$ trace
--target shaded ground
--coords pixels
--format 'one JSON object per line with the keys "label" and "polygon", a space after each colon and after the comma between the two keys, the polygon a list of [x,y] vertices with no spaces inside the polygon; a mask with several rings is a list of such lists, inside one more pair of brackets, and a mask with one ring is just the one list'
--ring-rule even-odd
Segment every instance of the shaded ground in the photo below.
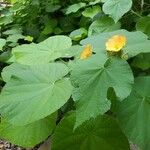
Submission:
{"label": "shaded ground", "polygon": [[5,141],[0,140],[0,150],[24,150],[20,148],[9,143]]}
{"label": "shaded ground", "polygon": [[[14,145],[8,142],[0,140],[0,150],[50,150],[50,140],[47,140],[45,143],[38,147],[36,147],[32,149],[25,149]],[[137,148],[138,147],[132,144],[130,145],[131,149],[132,150],[140,150]]]}
{"label": "shaded ground", "polygon": [[36,147],[31,149],[32,148],[24,149],[26,148],[22,148],[18,146],[12,144],[6,141],[0,140],[0,150],[50,150],[50,139],[49,139],[42,144]]}
{"label": "shaded ground", "polygon": [[37,148],[33,149],[25,149],[14,145],[8,142],[0,140],[0,150],[37,150]]}

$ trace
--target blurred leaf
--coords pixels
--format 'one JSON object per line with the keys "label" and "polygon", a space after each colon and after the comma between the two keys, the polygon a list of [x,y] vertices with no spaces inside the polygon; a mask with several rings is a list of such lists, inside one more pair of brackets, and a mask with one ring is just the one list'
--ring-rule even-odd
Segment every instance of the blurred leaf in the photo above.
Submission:
{"label": "blurred leaf", "polygon": [[136,25],[136,29],[140,31],[141,31],[146,34],[150,37],[150,17],[147,16],[147,17],[140,18],[137,23]]}
{"label": "blurred leaf", "polygon": [[74,4],[68,7],[66,13],[67,14],[74,13],[78,11],[80,9],[86,6],[86,3],[79,2],[81,3]]}
{"label": "blurred leaf", "polygon": [[42,32],[42,34],[48,35],[49,34],[53,33],[54,28],[57,26],[57,20],[55,19],[50,19],[52,20],[48,20],[45,24],[45,26]]}
{"label": "blurred leaf", "polygon": [[72,40],[75,41],[79,41],[87,36],[87,30],[85,28],[81,28],[79,29],[78,29],[70,33],[70,35],[69,35]]}
{"label": "blurred leaf", "polygon": [[94,0],[93,2],[89,2],[89,5],[95,5],[101,2],[101,0]]}
{"label": "blurred leaf", "polygon": [[21,34],[12,34],[14,35],[9,35],[7,39],[7,42],[17,43],[19,39],[24,39],[26,37]]}
{"label": "blurred leaf", "polygon": [[93,7],[86,8],[82,13],[83,16],[87,17],[92,18],[96,15],[101,11],[101,7],[99,6],[91,6]]}
{"label": "blurred leaf", "polygon": [[29,36],[27,36],[23,39],[30,42],[34,41],[33,40],[33,37]]}
{"label": "blurred leaf", "polygon": [[126,13],[131,9],[132,5],[132,0],[106,0],[106,1],[103,5],[103,10],[105,14],[107,14],[114,19],[115,23],[116,22]]}
{"label": "blurred leaf", "polygon": [[5,35],[10,35],[17,34],[17,35],[22,33],[22,32],[20,28],[13,28],[9,30],[7,30],[4,32],[2,33]]}
{"label": "blurred leaf", "polygon": [[59,5],[50,5],[50,4],[46,6],[46,12],[54,12],[58,10],[58,9],[62,7]]}
{"label": "blurred leaf", "polygon": [[113,31],[119,29],[120,29],[121,25],[118,21],[118,23],[114,23],[114,22],[111,18],[107,17],[103,17],[101,18],[100,18],[92,23],[89,28],[88,34],[89,36],[99,34],[97,33],[108,32]]}
{"label": "blurred leaf", "polygon": [[13,16],[2,16],[4,17],[0,17],[0,25],[5,25],[9,24],[13,22],[12,17]]}
{"label": "blurred leaf", "polygon": [[137,67],[143,70],[146,70],[150,68],[150,53],[146,53],[148,54],[141,54],[136,56],[133,61],[132,64],[134,67]]}
{"label": "blurred leaf", "polygon": [[5,39],[1,39],[0,37],[0,50],[1,52],[4,45],[5,47],[6,41]]}

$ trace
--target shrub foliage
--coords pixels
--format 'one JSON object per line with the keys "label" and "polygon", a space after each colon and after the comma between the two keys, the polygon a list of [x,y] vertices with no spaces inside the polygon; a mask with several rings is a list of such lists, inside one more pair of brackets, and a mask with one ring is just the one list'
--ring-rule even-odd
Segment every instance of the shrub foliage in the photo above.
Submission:
{"label": "shrub foliage", "polygon": [[130,150],[130,142],[137,145],[142,150],[150,150],[150,144],[150,74],[150,5],[149,0],[54,0],[11,0],[5,5],[0,4],[0,72],[1,70],[0,85],[1,90],[0,97],[0,138],[8,140],[14,144],[27,148],[35,146],[50,137],[51,141],[52,150],[122,150]]}

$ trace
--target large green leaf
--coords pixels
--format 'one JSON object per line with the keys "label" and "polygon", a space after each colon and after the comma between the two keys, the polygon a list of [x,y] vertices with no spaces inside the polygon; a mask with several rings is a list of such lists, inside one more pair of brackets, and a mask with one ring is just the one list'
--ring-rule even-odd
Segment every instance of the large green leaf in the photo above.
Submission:
{"label": "large green leaf", "polygon": [[57,127],[52,138],[52,150],[100,150],[129,150],[129,146],[128,142],[126,138],[120,129],[118,125],[114,119],[110,117],[106,116],[100,117],[102,116],[100,116],[95,119],[91,119],[91,120],[85,123],[74,131],[75,116],[71,115],[63,119],[59,125]]}
{"label": "large green leaf", "polygon": [[4,140],[8,140],[12,143],[16,145],[18,145],[26,148],[29,147],[33,147],[46,139],[52,132],[56,125],[56,115],[52,115],[48,117],[37,121],[27,125],[23,126],[14,126],[8,123],[9,122],[2,121],[0,124],[0,137],[6,139]]}
{"label": "large green leaf", "polygon": [[8,82],[11,78],[11,76],[18,76],[16,75],[21,74],[19,73],[27,70],[28,70],[29,67],[25,65],[23,65],[16,63],[11,64],[10,66],[6,67],[2,70],[1,76],[2,76],[4,82]]}
{"label": "large green leaf", "polygon": [[15,58],[15,62],[16,62],[27,65],[34,64],[42,64],[47,63],[54,60],[58,58],[67,56],[67,51],[64,51],[67,49],[71,47],[72,43],[70,38],[66,36],[53,36],[38,44],[26,44],[16,47],[12,50],[12,53]]}
{"label": "large green leaf", "polygon": [[88,36],[89,34],[89,36],[99,34],[97,33],[108,32],[113,31],[121,28],[119,27],[121,26],[119,22],[118,23],[114,23],[114,22],[111,18],[107,17],[103,17],[101,18],[100,18],[92,23],[89,28]]}
{"label": "large green leaf", "polygon": [[132,4],[132,0],[106,0],[106,1],[103,6],[103,9],[104,13],[109,14],[114,20],[116,22],[126,13],[131,9]]}
{"label": "large green leaf", "polygon": [[93,36],[81,41],[82,46],[83,45],[90,44],[93,46],[94,51],[104,53],[106,53],[106,47],[105,45],[108,39],[115,35],[122,35],[126,36],[127,40],[125,47],[123,47],[123,56],[121,57],[127,56],[129,58],[136,56],[137,54],[144,53],[149,53],[150,51],[150,40],[148,40],[148,37],[143,33],[138,31],[136,32],[129,32],[125,30],[118,30],[116,31],[104,33],[101,33],[97,35]]}
{"label": "large green leaf", "polygon": [[73,65],[71,77],[72,82],[76,88],[73,94],[74,101],[76,102],[76,127],[92,117],[95,117],[100,114],[104,114],[106,112],[110,109],[110,102],[107,98],[107,92],[110,87],[113,87],[116,93],[117,97],[121,100],[122,100],[127,97],[130,93],[132,85],[134,79],[133,78],[132,72],[127,62],[123,60],[115,58],[107,58],[106,55],[98,54],[96,54],[96,55],[86,60],[80,60],[74,65]]}
{"label": "large green leaf", "polygon": [[[12,69],[13,68],[7,69],[6,68],[5,77],[8,82],[3,89],[2,92],[0,96],[0,112],[6,119],[8,121],[12,124],[17,125],[23,125],[31,123],[35,121],[43,118],[51,114],[57,110],[66,103],[70,96],[71,95],[72,87],[68,78],[64,78],[64,77],[68,72],[68,68],[63,64],[58,63],[54,63],[50,64],[40,65],[26,66],[20,67],[17,72]],[[9,81],[9,79],[11,75],[11,79]],[[8,71],[8,76],[7,74]]]}
{"label": "large green leaf", "polygon": [[135,84],[132,92],[130,96],[124,101],[119,105],[119,107],[117,115],[123,130],[131,141],[139,146],[143,150],[149,150],[150,148],[150,141],[149,143],[150,137],[150,127],[149,129],[150,123],[150,76],[146,76],[148,77],[139,77],[135,80]]}

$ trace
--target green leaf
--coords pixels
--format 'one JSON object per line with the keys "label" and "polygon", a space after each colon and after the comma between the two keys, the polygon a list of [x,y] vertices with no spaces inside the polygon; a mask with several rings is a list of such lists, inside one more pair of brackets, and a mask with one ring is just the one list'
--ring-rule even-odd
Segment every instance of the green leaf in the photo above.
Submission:
{"label": "green leaf", "polygon": [[133,57],[141,53],[149,53],[150,51],[150,40],[148,40],[148,37],[143,33],[138,31],[136,32],[129,32],[125,30],[120,30],[116,31],[104,33],[101,33],[97,35],[90,37],[81,41],[82,46],[83,45],[90,44],[93,46],[93,50],[97,52],[106,53],[106,47],[105,45],[109,38],[110,39],[112,36],[117,35],[122,35],[126,36],[127,42],[125,46],[125,47],[122,48],[123,52],[122,53],[122,57],[123,57],[127,55],[128,59],[129,58]]}
{"label": "green leaf", "polygon": [[12,53],[15,58],[15,62],[16,62],[27,65],[38,64],[42,64],[47,63],[51,61],[53,61],[58,58],[67,56],[67,53],[69,52],[65,51],[65,50],[70,48],[72,44],[71,40],[69,37],[65,36],[53,36],[38,44],[30,43],[32,44],[26,44],[13,48]]}
{"label": "green leaf", "polygon": [[0,25],[7,25],[13,22],[12,16],[2,16],[4,17],[0,17]]}
{"label": "green leaf", "polygon": [[107,14],[114,19],[115,23],[116,22],[126,13],[131,9],[132,5],[132,0],[107,0],[103,5],[103,10],[105,14]]}
{"label": "green leaf", "polygon": [[136,25],[136,29],[140,31],[141,31],[146,34],[150,37],[150,17],[148,16],[146,17],[140,18],[137,23]]}
{"label": "green leaf", "polygon": [[81,29],[74,30],[74,31],[69,34],[71,35],[69,35],[72,40],[77,41],[78,41],[86,37],[87,35],[87,30],[84,28],[79,28]]}
{"label": "green leaf", "polygon": [[28,35],[29,36],[27,36],[23,39],[29,42],[32,42],[33,41],[33,37],[32,37]]}
{"label": "green leaf", "polygon": [[134,67],[137,67],[143,70],[146,70],[150,68],[150,53],[146,53],[148,54],[141,54],[136,56],[133,61],[132,64]]}
{"label": "green leaf", "polygon": [[22,30],[18,27],[19,28],[15,27],[17,28],[13,28],[9,30],[7,30],[4,32],[3,33],[3,34],[8,35],[15,35],[13,34],[17,35],[15,34],[21,34],[22,32]]}
{"label": "green leaf", "polygon": [[88,34],[89,36],[99,34],[97,33],[108,32],[113,31],[119,29],[120,29],[121,24],[118,22],[119,23],[114,23],[114,22],[111,18],[107,17],[103,17],[101,18],[100,18],[92,23],[89,28]]}
{"label": "green leaf", "polygon": [[5,67],[2,71],[1,75],[2,77],[4,82],[9,82],[11,78],[13,75],[17,76],[17,75],[21,73],[19,72],[22,72],[28,69],[29,68],[25,65],[17,64],[18,63],[14,63],[10,65],[11,66]]}
{"label": "green leaf", "polygon": [[91,2],[89,2],[89,5],[95,5],[101,2],[101,0],[95,0]]}
{"label": "green leaf", "polygon": [[33,147],[46,139],[52,132],[56,125],[56,116],[55,114],[50,116],[46,118],[45,118],[24,126],[14,126],[8,123],[9,122],[2,121],[0,124],[0,137],[7,140],[16,145],[18,145],[26,148]]}
{"label": "green leaf", "polygon": [[95,6],[87,8],[82,12],[82,14],[83,16],[87,17],[92,18],[96,15],[101,11],[101,7],[99,6]]}
{"label": "green leaf", "polygon": [[55,19],[52,19],[48,20],[45,24],[45,26],[42,32],[43,34],[48,35],[52,33],[55,27],[57,27],[57,21]]}
{"label": "green leaf", "polygon": [[22,3],[26,1],[24,0],[10,0],[11,4],[13,4],[17,2]]}
{"label": "green leaf", "polygon": [[100,116],[95,119],[91,119],[91,120],[85,123],[74,131],[75,115],[71,115],[69,116],[64,118],[57,127],[52,138],[52,150],[62,150],[101,150],[99,149],[106,150],[129,150],[129,146],[128,142],[126,138],[120,129],[117,123],[113,118],[106,116]]}
{"label": "green leaf", "polygon": [[1,39],[0,37],[0,50],[1,52],[4,45],[5,47],[6,41],[5,39]]}
{"label": "green leaf", "polygon": [[[0,96],[0,112],[5,119],[12,124],[17,125],[25,125],[31,123],[35,121],[43,118],[53,113],[66,103],[70,96],[72,91],[72,87],[70,82],[68,78],[64,78],[64,76],[68,73],[68,69],[64,64],[56,63],[53,63],[49,64],[40,65],[26,66],[22,66],[22,65],[18,68],[13,70],[12,66],[9,67],[4,70],[3,77],[6,79],[7,83],[3,89]],[[9,79],[10,77],[11,75],[11,79]]]}
{"label": "green leaf", "polygon": [[60,6],[62,5],[54,5],[48,4],[46,7],[46,12],[50,12],[53,13],[62,7]]}
{"label": "green leaf", "polygon": [[24,39],[26,37],[21,34],[12,34],[14,35],[9,35],[7,39],[7,42],[10,42],[17,43],[19,39]]}
{"label": "green leaf", "polygon": [[10,51],[6,51],[0,54],[0,62],[7,62],[7,61],[10,57],[11,53],[10,55]]}
{"label": "green leaf", "polygon": [[81,3],[74,4],[68,7],[66,13],[67,14],[74,13],[78,11],[80,9],[86,6],[86,3],[79,2]]}
{"label": "green leaf", "polygon": [[73,98],[76,103],[76,127],[80,125],[85,121],[93,117],[94,118],[100,114],[104,114],[106,112],[110,109],[110,102],[107,98],[107,92],[110,87],[113,87],[116,93],[117,97],[121,100],[122,100],[127,97],[130,93],[132,86],[133,80],[134,80],[131,69],[130,68],[127,62],[123,60],[115,58],[107,58],[106,55],[98,54],[97,54],[92,57],[86,60],[80,60],[74,65],[73,65],[71,77],[73,84],[76,88],[73,94]]}
{"label": "green leaf", "polygon": [[135,80],[135,84],[133,88],[133,90],[130,96],[124,101],[120,103],[117,114],[120,124],[125,133],[129,139],[130,140],[134,143],[138,145],[141,149],[145,150],[149,150],[150,148],[150,141],[149,143],[150,135],[150,127],[149,129],[150,121],[150,76],[146,76],[148,77],[139,77]]}

